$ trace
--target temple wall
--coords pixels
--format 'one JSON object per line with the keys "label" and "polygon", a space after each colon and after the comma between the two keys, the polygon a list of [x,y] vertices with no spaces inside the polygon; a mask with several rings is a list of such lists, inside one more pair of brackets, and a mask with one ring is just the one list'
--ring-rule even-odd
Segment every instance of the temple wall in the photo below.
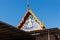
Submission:
{"label": "temple wall", "polygon": [[48,40],[47,35],[42,35],[40,36],[36,36],[36,40]]}
{"label": "temple wall", "polygon": [[38,35],[40,36],[35,36],[36,40],[60,40],[60,36],[58,32],[58,36],[57,34],[50,34],[48,38],[48,34],[40,35],[42,36]]}

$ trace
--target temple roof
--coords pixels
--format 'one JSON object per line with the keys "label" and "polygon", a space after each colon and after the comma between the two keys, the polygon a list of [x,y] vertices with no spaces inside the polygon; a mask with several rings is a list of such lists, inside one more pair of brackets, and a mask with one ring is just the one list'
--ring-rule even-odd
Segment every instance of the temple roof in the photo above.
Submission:
{"label": "temple roof", "polygon": [[[27,33],[21,30],[19,30],[13,26],[6,23],[0,21],[0,40],[6,40],[4,39],[9,40],[15,40],[13,39],[18,40],[30,40],[28,39],[33,40],[32,36],[28,35],[30,34],[25,34]],[[28,36],[29,36],[29,37],[28,38]]]}
{"label": "temple roof", "polygon": [[51,28],[44,30],[40,30],[28,32],[28,34],[35,36],[40,35],[38,36],[43,35],[50,33],[48,34],[54,34],[54,35],[58,33],[59,34],[60,33],[60,29],[58,28]]}

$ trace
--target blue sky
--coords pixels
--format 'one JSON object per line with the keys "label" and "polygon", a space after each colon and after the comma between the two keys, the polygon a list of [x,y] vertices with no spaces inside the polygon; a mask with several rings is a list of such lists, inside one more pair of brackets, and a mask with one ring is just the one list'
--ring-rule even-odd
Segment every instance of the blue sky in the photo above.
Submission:
{"label": "blue sky", "polygon": [[[30,2],[30,8],[37,17],[39,20],[43,22],[46,28],[53,28],[57,27],[60,28],[60,0],[29,0]],[[0,21],[1,21],[5,22],[14,26],[17,26],[21,20],[25,13],[27,9],[26,0],[0,0]]]}

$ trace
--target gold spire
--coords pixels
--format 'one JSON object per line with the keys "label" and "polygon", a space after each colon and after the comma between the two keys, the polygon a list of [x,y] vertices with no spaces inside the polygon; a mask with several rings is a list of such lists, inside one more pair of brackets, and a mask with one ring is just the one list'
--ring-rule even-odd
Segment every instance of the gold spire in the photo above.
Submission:
{"label": "gold spire", "polygon": [[27,0],[27,4],[28,10],[30,9],[29,0]]}

